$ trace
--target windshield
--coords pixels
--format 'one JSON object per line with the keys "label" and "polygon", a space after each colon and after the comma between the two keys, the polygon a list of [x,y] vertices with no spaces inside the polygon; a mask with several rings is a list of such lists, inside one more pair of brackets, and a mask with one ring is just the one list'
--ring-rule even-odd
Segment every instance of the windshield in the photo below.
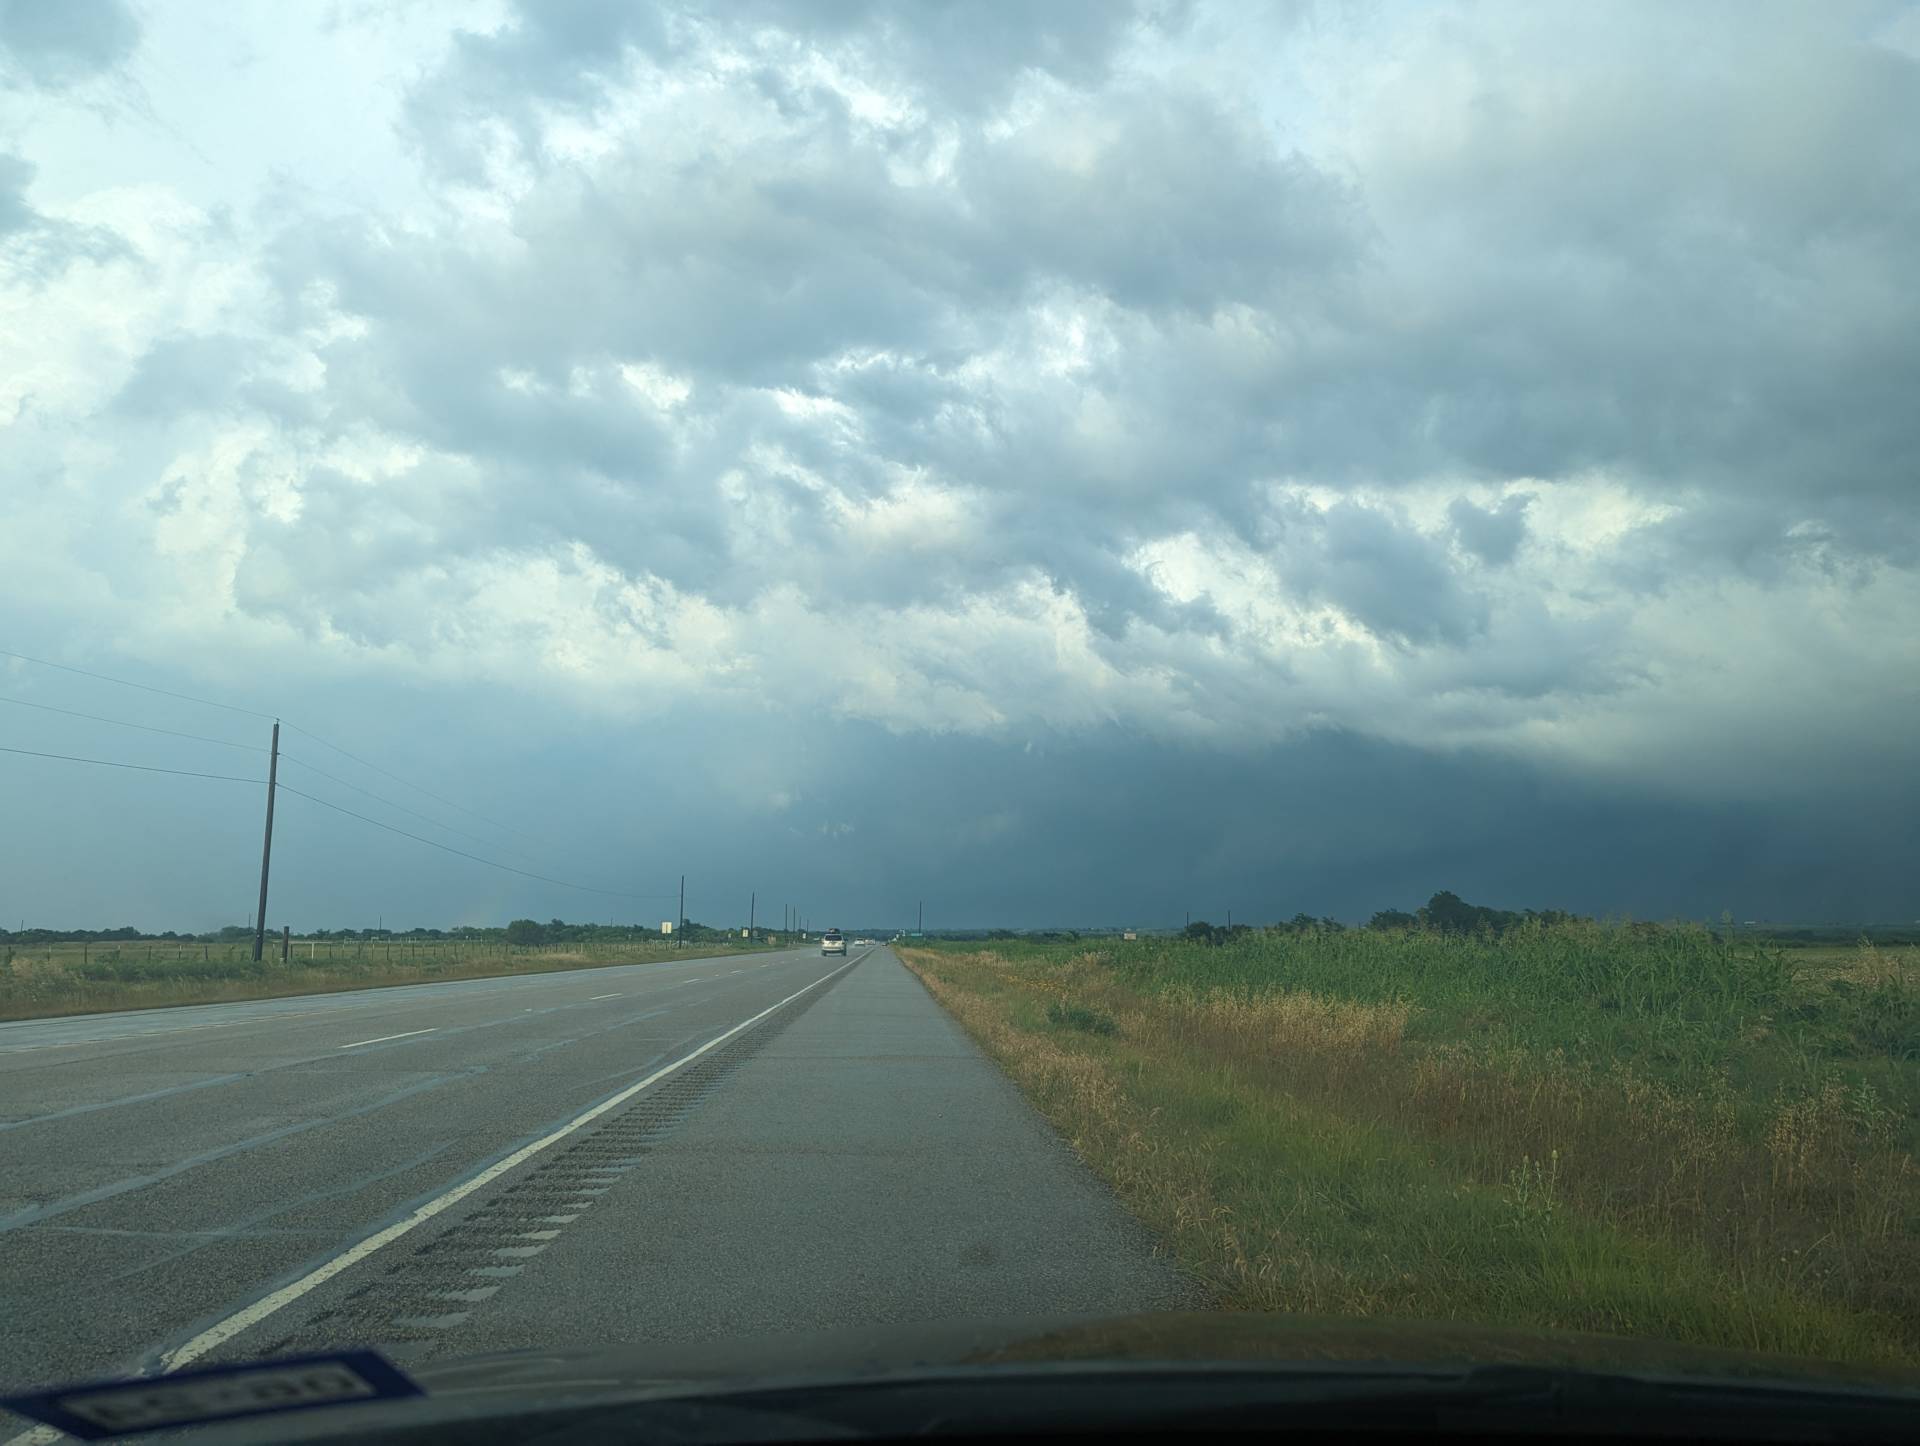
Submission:
{"label": "windshield", "polygon": [[1665,3],[838,5],[448,3],[210,6],[182,0],[0,1],[0,1392],[365,1346],[410,1371],[505,1351],[711,1351],[748,1374],[775,1340],[831,1366],[948,1326],[1028,1332],[976,1357],[1490,1359],[1906,1380],[1920,1368],[1920,727],[1920,287],[1920,4]]}

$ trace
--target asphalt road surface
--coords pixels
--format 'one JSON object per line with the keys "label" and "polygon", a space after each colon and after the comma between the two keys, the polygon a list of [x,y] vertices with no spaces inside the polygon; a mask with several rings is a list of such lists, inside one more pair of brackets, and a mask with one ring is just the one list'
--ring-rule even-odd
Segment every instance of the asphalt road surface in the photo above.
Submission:
{"label": "asphalt road surface", "polygon": [[381,1344],[402,1361],[520,1348],[707,1340],[894,1323],[1139,1310],[1197,1304],[1197,1292],[884,947],[826,959],[809,949],[0,1026],[0,1389],[346,1344]]}

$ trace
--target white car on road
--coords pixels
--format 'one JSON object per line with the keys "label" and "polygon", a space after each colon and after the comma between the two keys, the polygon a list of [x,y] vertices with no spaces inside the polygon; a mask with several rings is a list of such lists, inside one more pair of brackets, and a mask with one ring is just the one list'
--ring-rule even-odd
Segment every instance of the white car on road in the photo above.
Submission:
{"label": "white car on road", "polygon": [[838,954],[845,955],[847,948],[847,943],[845,939],[837,929],[828,929],[823,934],[821,940],[821,951],[822,955]]}

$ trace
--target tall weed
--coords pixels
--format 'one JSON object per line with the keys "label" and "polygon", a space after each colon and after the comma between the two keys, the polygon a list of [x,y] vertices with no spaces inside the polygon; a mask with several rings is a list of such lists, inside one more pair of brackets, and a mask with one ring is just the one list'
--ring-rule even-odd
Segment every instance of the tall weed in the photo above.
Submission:
{"label": "tall weed", "polygon": [[[1396,1138],[1418,1146],[1465,1185],[1504,1200],[1510,1227],[1527,1233],[1550,1221],[1561,1235],[1581,1221],[1675,1251],[1724,1284],[1855,1312],[1920,1350],[1920,1183],[1912,1152],[1917,1080],[1911,970],[1869,948],[1815,979],[1776,952],[1688,928],[1531,923],[1500,937],[1362,931],[1250,934],[1216,947],[1170,940],[916,953],[924,972],[1003,996],[1017,1023],[1030,1000],[1109,1013],[1140,1081],[1210,1072],[1244,1109],[1322,1112],[1357,1138]],[[1210,1156],[1211,1199],[1230,1180],[1239,1200],[1263,1198],[1251,1147],[1236,1160]],[[1255,1118],[1239,1126],[1215,1104],[1184,1121],[1191,1130],[1258,1132]],[[1301,1284],[1299,1272],[1249,1246],[1241,1266]],[[1334,1201],[1313,1206],[1348,1220],[1352,1210]],[[1351,1167],[1357,1190],[1371,1190],[1365,1168]]]}

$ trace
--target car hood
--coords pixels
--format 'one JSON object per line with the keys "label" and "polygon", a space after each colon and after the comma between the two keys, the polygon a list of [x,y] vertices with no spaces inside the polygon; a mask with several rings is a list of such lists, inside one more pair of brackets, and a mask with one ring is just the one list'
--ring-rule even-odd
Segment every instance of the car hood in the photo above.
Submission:
{"label": "car hood", "polygon": [[[250,1372],[274,1395],[251,1413],[223,1405],[218,1419],[175,1409],[169,1424],[208,1446],[260,1441],[264,1408],[275,1441],[429,1443],[467,1439],[485,1423],[512,1432],[645,1419],[658,1439],[725,1443],[982,1432],[1009,1419],[1120,1428],[1148,1417],[1178,1424],[1233,1408],[1302,1412],[1371,1410],[1403,1423],[1439,1408],[1462,1421],[1515,1420],[1514,1411],[1568,1410],[1586,1420],[1597,1410],[1627,1434],[1696,1437],[1708,1428],[1791,1422],[1828,1440],[1908,1440],[1920,1399],[1915,1378],[1802,1359],[1596,1335],[1436,1323],[1324,1320],[1294,1316],[1187,1312],[903,1325],[745,1341],[521,1351],[439,1360],[406,1347],[345,1353],[208,1370],[175,1378],[188,1401],[230,1399]],[[27,1413],[68,1426],[73,1404],[119,1393],[149,1416],[161,1384],[135,1381],[56,1389]],[[276,1372],[341,1372],[374,1388],[369,1399],[291,1402]]]}
{"label": "car hood", "polygon": [[937,1368],[1147,1364],[1332,1365],[1442,1369],[1511,1365],[1657,1376],[1913,1389],[1920,1381],[1913,1372],[1846,1365],[1814,1359],[1587,1333],[1488,1327],[1461,1323],[1356,1320],[1228,1312],[1157,1312],[1107,1317],[1041,1317],[870,1328],[702,1343],[521,1351],[445,1360],[410,1361],[404,1347],[389,1352],[430,1395],[626,1391],[772,1379],[882,1377]]}

